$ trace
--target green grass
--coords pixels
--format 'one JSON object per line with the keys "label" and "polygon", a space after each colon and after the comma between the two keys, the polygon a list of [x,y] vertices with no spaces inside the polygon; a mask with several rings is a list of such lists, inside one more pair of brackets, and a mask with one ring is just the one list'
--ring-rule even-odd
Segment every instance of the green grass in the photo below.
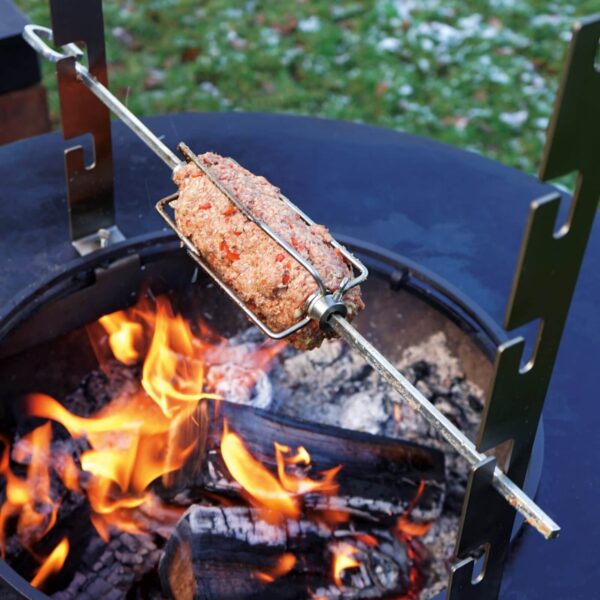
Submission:
{"label": "green grass", "polygon": [[[429,137],[469,149],[533,174],[537,170],[573,20],[598,10],[597,0],[373,0],[369,2],[313,0],[293,2],[210,0],[202,2],[188,0],[104,1],[111,90],[139,115],[181,111],[274,111],[306,114],[371,123]],[[47,0],[16,0],[34,22],[49,24]],[[49,89],[53,124],[59,125],[58,101],[52,65],[44,68],[44,81]]]}

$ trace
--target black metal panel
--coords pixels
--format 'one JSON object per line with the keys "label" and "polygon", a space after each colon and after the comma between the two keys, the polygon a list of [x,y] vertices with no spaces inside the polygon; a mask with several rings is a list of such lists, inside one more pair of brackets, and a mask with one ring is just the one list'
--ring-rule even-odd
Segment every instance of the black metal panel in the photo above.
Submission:
{"label": "black metal panel", "polygon": [[600,18],[596,16],[583,19],[574,25],[574,37],[570,47],[553,115],[548,132],[548,138],[540,171],[541,180],[549,180],[581,169],[600,171],[600,119],[598,118],[600,94],[600,73],[599,58]]}
{"label": "black metal panel", "polygon": [[[97,98],[77,81],[73,57],[57,62],[58,85],[61,103],[61,123],[65,139],[70,139],[89,133],[93,136],[93,157],[88,157],[87,165],[81,145],[65,151],[65,163],[71,235],[73,241],[97,232],[101,228],[109,228],[116,222],[113,195],[113,173],[111,132],[109,111]],[[108,85],[101,0],[50,0],[54,40],[57,45],[72,43],[84,43],[90,72],[101,84]]]}
{"label": "black metal panel", "polygon": [[41,76],[38,59],[36,53],[23,39],[21,35],[24,25],[28,23],[27,19],[15,6],[11,0],[0,0],[0,94],[11,92],[26,88],[40,82]]}
{"label": "black metal panel", "polygon": [[[557,193],[544,196],[532,202],[505,319],[505,327],[510,330],[537,320],[537,332],[532,356],[524,356],[525,341],[518,337],[500,346],[496,360],[494,375],[479,436],[479,450],[486,452],[501,443],[512,441],[512,453],[506,474],[520,487],[525,480],[533,446],[575,288],[600,199],[599,151],[600,147],[600,73],[595,63],[600,41],[600,16],[575,25],[569,58],[547,140],[542,171],[545,177],[563,175],[577,168],[579,177],[567,222],[561,226],[557,221],[561,199]],[[510,506],[501,506],[494,497],[490,479],[479,469],[471,475],[464,511],[465,517],[457,547],[457,557],[466,559],[454,565],[453,584],[448,599],[495,599],[499,594],[515,512]],[[471,562],[467,555],[476,548],[485,546],[489,549],[485,575],[481,581],[470,582]],[[496,515],[492,528],[486,521],[486,509]]]}

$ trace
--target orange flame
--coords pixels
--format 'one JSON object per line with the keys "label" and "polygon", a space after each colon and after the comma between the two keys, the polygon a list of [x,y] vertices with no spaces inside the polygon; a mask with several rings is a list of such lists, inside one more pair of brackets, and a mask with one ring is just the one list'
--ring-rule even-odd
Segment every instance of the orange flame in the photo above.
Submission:
{"label": "orange flame", "polygon": [[396,532],[399,534],[403,534],[409,537],[420,537],[426,534],[432,527],[432,522],[418,523],[411,521],[408,517],[402,516],[397,520],[396,527]]}
{"label": "orange flame", "polygon": [[115,357],[121,362],[128,365],[135,364],[140,358],[140,348],[143,337],[143,328],[141,324],[130,319],[125,311],[117,311],[117,312],[101,317],[99,321],[109,335],[109,345]]}
{"label": "orange flame", "polygon": [[[72,437],[86,439],[90,447],[75,460],[69,453],[59,448],[50,455],[51,424],[47,423],[19,441],[12,451],[15,462],[28,465],[25,477],[15,475],[10,468],[11,449],[7,440],[0,438],[0,476],[5,478],[6,500],[0,507],[0,555],[4,556],[6,531],[9,521],[16,524],[16,531],[22,544],[29,549],[54,526],[58,508],[50,494],[50,468],[54,469],[67,490],[87,496],[92,510],[90,519],[100,535],[108,542],[113,528],[133,533],[144,531],[150,521],[138,509],[152,507],[153,519],[157,511],[169,522],[182,511],[166,509],[148,487],[160,477],[167,486],[170,475],[182,468],[196,447],[201,453],[203,446],[197,441],[206,430],[208,416],[199,400],[222,398],[205,380],[205,370],[223,364],[242,364],[247,373],[241,383],[251,389],[263,368],[284,347],[285,343],[267,344],[251,353],[247,348],[233,346],[202,322],[191,325],[173,311],[167,299],[158,297],[154,308],[147,299],[132,308],[106,315],[88,329],[100,364],[104,364],[109,348],[114,358],[127,366],[143,361],[142,376],[138,389],[129,384],[116,394],[107,405],[90,418],[73,414],[52,397],[42,394],[31,394],[25,398],[25,410],[28,415],[55,421],[65,427]],[[282,500],[284,514],[298,514],[297,502],[273,477]],[[80,477],[84,470],[88,477]]]}
{"label": "orange flame", "polygon": [[154,335],[144,363],[142,385],[147,394],[159,405],[166,416],[171,417],[187,403],[196,403],[203,398],[219,399],[220,395],[203,393],[204,379],[204,346],[196,342],[190,327],[181,315],[174,315],[167,300],[158,298]]}
{"label": "orange flame", "polygon": [[407,508],[404,514],[399,517],[396,523],[395,530],[396,535],[401,538],[409,538],[420,537],[426,534],[430,529],[432,525],[432,522],[418,523],[411,520],[410,515],[421,498],[425,490],[425,481],[422,480],[418,486],[416,494]]}
{"label": "orange flame", "polygon": [[60,423],[75,437],[86,436],[92,448],[81,455],[81,468],[92,475],[86,486],[86,493],[95,516],[93,522],[102,537],[107,538],[110,526],[116,526],[123,530],[131,532],[134,528],[128,516],[121,511],[138,507],[147,502],[149,495],[145,491],[152,482],[165,474],[181,468],[193,449],[192,445],[167,452],[170,431],[173,424],[150,398],[141,392],[133,397],[116,397],[95,416],[86,418],[73,415],[54,399],[42,394],[31,394],[26,399],[27,414],[54,420]]}
{"label": "orange flame", "polygon": [[292,452],[290,447],[274,442],[278,479],[261,463],[253,457],[237,434],[229,431],[227,420],[224,420],[224,430],[221,442],[221,455],[231,475],[260,507],[275,512],[269,516],[276,519],[277,516],[298,519],[301,511],[300,497],[312,493],[321,493],[325,495],[335,495],[339,487],[334,479],[342,466],[336,467],[322,473],[322,480],[313,480],[303,474],[288,473],[285,466],[302,464],[306,466],[310,465],[310,455],[304,447],[299,447],[295,454],[284,456]]}
{"label": "orange flame", "polygon": [[231,475],[254,500],[261,506],[273,510],[282,515],[296,520],[300,514],[300,509],[296,500],[271,473],[271,472],[252,456],[239,436],[229,431],[226,419],[221,443],[221,453],[224,461]]}
{"label": "orange flame", "polygon": [[414,497],[403,515],[399,517],[393,530],[393,532],[405,545],[408,556],[412,563],[409,572],[409,579],[412,590],[418,590],[422,588],[424,583],[423,573],[421,571],[420,564],[422,561],[417,538],[423,536],[431,529],[432,523],[417,523],[411,520],[410,515],[418,503],[426,489],[425,481],[421,481]]}
{"label": "orange flame", "polygon": [[358,533],[355,537],[364,544],[369,547],[374,547],[378,545],[378,540],[372,535],[365,533]]}
{"label": "orange flame", "polygon": [[[195,336],[190,325],[181,316],[174,313],[167,299],[158,297],[154,310],[148,301],[142,301],[138,306],[102,317],[98,322],[108,336],[108,343],[115,358],[128,366],[143,359],[141,388],[132,392],[130,388],[112,398],[111,402],[92,417],[82,417],[72,414],[56,400],[43,394],[30,394],[25,401],[28,415],[54,420],[63,425],[72,437],[85,437],[92,447],[80,456],[81,469],[90,475],[82,485],[79,480],[79,468],[69,455],[56,456],[52,464],[67,489],[86,494],[92,509],[92,522],[102,537],[107,540],[113,527],[135,533],[140,529],[132,511],[152,500],[153,496],[147,489],[158,477],[168,484],[168,475],[180,469],[191,455],[203,426],[195,418],[199,401],[206,398],[220,399],[220,395],[205,391],[205,367],[226,360],[245,358],[251,370],[261,368],[284,346],[279,344],[241,355],[203,323],[196,324],[201,337]],[[15,503],[0,508],[0,526],[14,513],[12,506],[21,506],[26,500],[21,499],[23,486],[18,479],[11,487],[11,497],[16,498]],[[286,514],[296,514],[295,503],[284,493]],[[95,349],[100,352],[101,345],[91,328],[90,332]],[[249,377],[247,384],[251,387],[255,382]],[[207,418],[201,412],[199,418]]]}
{"label": "orange flame", "polygon": [[53,455],[52,465],[59,477],[67,489],[73,492],[81,493],[79,478],[80,471],[72,456],[64,451],[59,451]]}
{"label": "orange flame", "polygon": [[283,486],[288,491],[300,495],[317,492],[320,492],[327,495],[335,495],[339,489],[339,485],[335,482],[335,478],[340,470],[341,465],[322,473],[323,479],[319,481],[310,479],[306,477],[287,473],[285,465],[310,464],[310,456],[304,447],[300,447],[295,454],[289,457],[283,455],[292,451],[288,446],[275,443],[275,452],[278,471],[278,475]]}
{"label": "orange flame", "polygon": [[60,571],[66,559],[69,552],[69,542],[67,538],[64,538],[53,550],[41,566],[34,577],[31,581],[31,585],[37,588],[41,588],[44,583],[51,574]]}
{"label": "orange flame", "polygon": [[291,553],[284,553],[279,557],[275,566],[267,571],[255,571],[254,576],[265,583],[272,583],[276,579],[285,575],[292,570],[296,563],[296,557]]}
{"label": "orange flame", "polygon": [[336,545],[332,548],[333,556],[333,579],[337,586],[343,587],[342,574],[345,570],[353,568],[360,567],[360,562],[353,556],[359,552],[357,548],[347,543],[341,543]]}
{"label": "orange flame", "polygon": [[46,534],[55,525],[58,507],[50,494],[49,451],[52,433],[50,423],[40,426],[22,438],[19,451],[20,459],[28,458],[29,463],[25,480],[17,476],[10,470],[10,445],[3,439],[4,450],[0,463],[0,474],[6,478],[6,501],[0,509],[0,549],[3,557],[5,552],[4,543],[5,530],[8,520],[17,517],[17,534],[22,544],[29,548]]}

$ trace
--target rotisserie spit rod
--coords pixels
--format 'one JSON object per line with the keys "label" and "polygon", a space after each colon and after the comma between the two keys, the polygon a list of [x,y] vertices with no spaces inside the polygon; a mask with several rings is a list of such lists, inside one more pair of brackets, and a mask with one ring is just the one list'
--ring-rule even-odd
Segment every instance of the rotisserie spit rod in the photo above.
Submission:
{"label": "rotisserie spit rod", "polygon": [[[424,417],[449,444],[474,467],[487,458],[484,454],[480,453],[472,442],[448,419],[415,387],[374,347],[351,325],[341,316],[334,314],[328,320],[329,326],[363,356],[374,369],[398,392],[399,396]],[[496,466],[494,472],[493,483],[496,490],[517,510],[522,514],[526,521],[548,539],[556,538],[560,532],[560,527],[507,476]]]}
{"label": "rotisserie spit rod", "polygon": [[[367,271],[358,260],[334,241],[332,244],[360,274],[351,281],[345,280],[334,293],[326,289],[318,273],[308,261],[263,222],[258,219],[224,187],[184,144],[180,144],[179,148],[189,162],[193,162],[245,216],[257,225],[310,273],[317,283],[315,293],[307,300],[305,314],[294,327],[282,332],[273,332],[253,313],[230,287],[221,280],[203,259],[188,238],[181,233],[166,211],[167,204],[175,198],[162,200],[157,205],[157,209],[179,236],[191,257],[204,267],[223,289],[263,332],[275,338],[285,337],[313,320],[325,328],[330,328],[343,338],[368,361],[371,366],[396,390],[401,398],[424,417],[449,444],[474,467],[486,460],[486,455],[478,451],[475,445],[424,396],[374,347],[344,318],[346,310],[343,300],[343,294],[366,279]],[[73,44],[62,47],[60,52],[49,47],[42,38],[52,41],[52,33],[50,29],[34,25],[27,25],[23,36],[33,48],[48,60],[54,62],[71,57],[75,59],[75,68],[80,80],[174,171],[187,162],[180,159],[132,113],[99,82],[89,72],[78,60],[84,53]],[[528,523],[548,539],[557,537],[561,527],[496,466],[492,485],[516,510],[520,512]],[[307,224],[315,224],[283,196],[281,200],[292,207]]]}

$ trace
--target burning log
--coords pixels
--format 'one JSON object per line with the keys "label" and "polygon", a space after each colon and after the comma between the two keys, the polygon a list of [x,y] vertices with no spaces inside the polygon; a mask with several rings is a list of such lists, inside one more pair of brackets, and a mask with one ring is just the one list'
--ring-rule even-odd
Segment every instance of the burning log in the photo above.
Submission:
{"label": "burning log", "polygon": [[260,462],[272,472],[278,469],[276,442],[285,443],[287,447],[307,449],[310,454],[312,471],[326,471],[342,466],[335,476],[338,491],[328,497],[307,494],[305,507],[318,510],[333,510],[366,516],[381,522],[394,520],[411,506],[411,518],[418,522],[429,522],[439,517],[444,499],[444,457],[441,452],[417,444],[274,415],[262,410],[226,402],[214,403],[206,400],[200,408],[204,442],[202,456],[196,455],[177,476],[173,485],[160,491],[160,496],[172,498],[182,491],[186,501],[200,499],[205,491],[237,497],[240,493],[240,486],[232,477],[223,459],[221,448],[224,423],[241,437],[250,454],[260,458]]}
{"label": "burning log", "polygon": [[293,599],[308,596],[327,599],[400,597],[419,590],[422,585],[421,568],[424,564],[424,556],[410,545],[379,529],[332,531],[309,521],[289,521],[276,525],[262,521],[257,510],[240,507],[217,508],[193,505],[182,517],[168,543],[160,563],[160,576],[165,593],[176,600],[223,600],[249,598]]}

